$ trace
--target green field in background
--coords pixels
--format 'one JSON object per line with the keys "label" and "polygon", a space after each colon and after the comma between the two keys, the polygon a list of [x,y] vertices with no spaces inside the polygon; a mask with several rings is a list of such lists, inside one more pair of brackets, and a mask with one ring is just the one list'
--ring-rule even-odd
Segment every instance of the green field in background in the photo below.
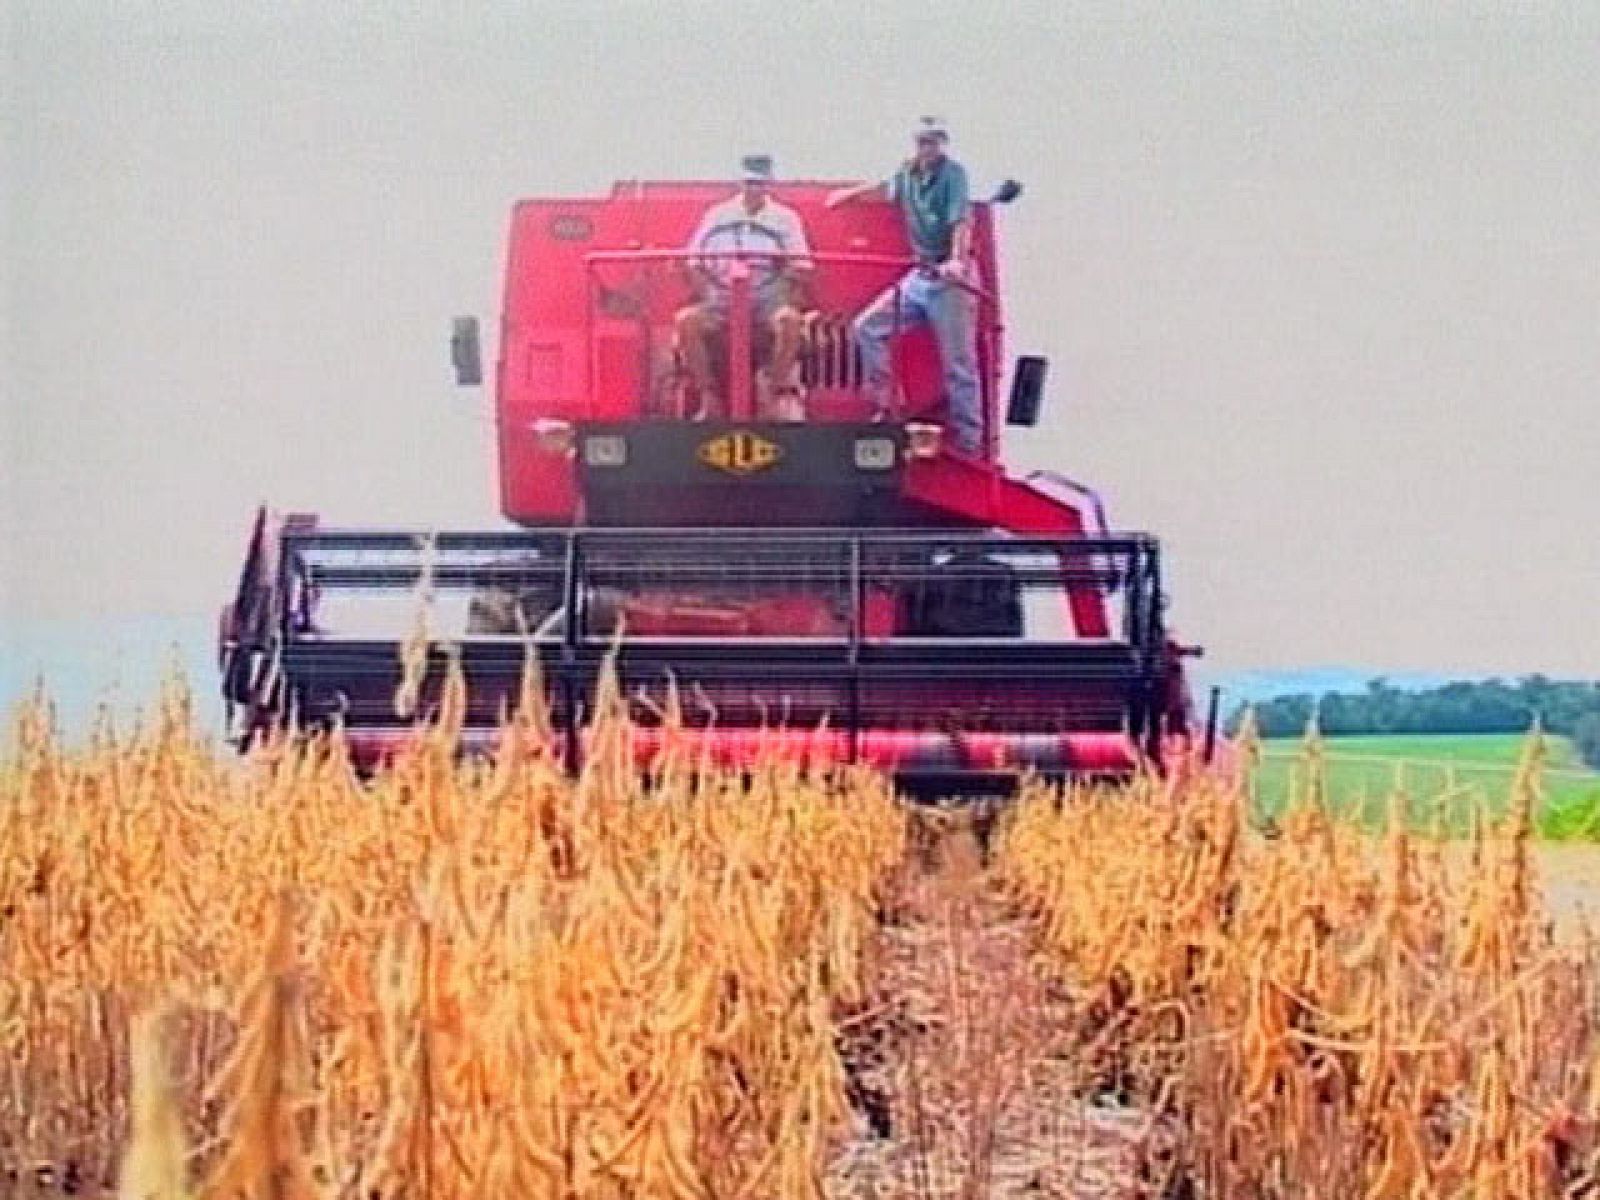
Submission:
{"label": "green field in background", "polygon": [[[1526,741],[1522,735],[1374,735],[1325,738],[1329,795],[1336,809],[1369,826],[1383,822],[1399,769],[1418,824],[1429,824],[1437,800],[1443,795],[1448,827],[1458,833],[1467,829],[1475,797],[1481,797],[1495,815],[1505,810],[1514,769]],[[1566,738],[1548,736],[1544,800],[1539,816],[1540,831],[1547,837],[1589,836],[1600,840],[1600,774],[1584,767]],[[1257,812],[1264,817],[1281,811],[1302,775],[1300,739],[1266,739],[1263,759],[1255,780]]]}

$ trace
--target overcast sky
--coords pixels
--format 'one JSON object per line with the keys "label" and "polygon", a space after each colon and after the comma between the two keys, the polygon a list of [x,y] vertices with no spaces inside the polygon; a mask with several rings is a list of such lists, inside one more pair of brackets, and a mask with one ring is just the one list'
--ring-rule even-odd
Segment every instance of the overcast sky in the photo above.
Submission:
{"label": "overcast sky", "polygon": [[765,148],[789,176],[876,175],[902,155],[910,121],[940,111],[980,185],[1015,174],[1028,192],[1002,219],[1012,349],[1052,356],[1051,394],[1041,428],[1007,435],[1018,467],[1051,466],[1104,487],[1116,524],[1158,532],[1169,552],[1174,621],[1222,667],[1341,662],[1397,669],[1600,672],[1600,5],[1233,6],[875,3],[353,5],[8,1],[3,90],[3,423],[0,428],[0,582],[8,620],[213,612],[229,590],[255,503],[319,510],[336,523],[498,525],[487,399],[449,384],[448,317],[475,310],[493,330],[507,213],[519,194],[605,191],[617,177],[729,174],[741,152]]}

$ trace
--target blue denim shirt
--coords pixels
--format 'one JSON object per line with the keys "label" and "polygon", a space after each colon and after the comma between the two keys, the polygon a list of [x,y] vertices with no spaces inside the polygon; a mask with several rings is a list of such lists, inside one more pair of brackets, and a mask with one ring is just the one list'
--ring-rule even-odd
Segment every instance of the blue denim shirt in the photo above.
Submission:
{"label": "blue denim shirt", "polygon": [[921,261],[940,264],[950,256],[954,225],[970,216],[971,207],[966,169],[947,156],[928,174],[920,174],[912,162],[903,166],[888,180],[889,199],[901,208],[906,220],[908,234],[914,252]]}

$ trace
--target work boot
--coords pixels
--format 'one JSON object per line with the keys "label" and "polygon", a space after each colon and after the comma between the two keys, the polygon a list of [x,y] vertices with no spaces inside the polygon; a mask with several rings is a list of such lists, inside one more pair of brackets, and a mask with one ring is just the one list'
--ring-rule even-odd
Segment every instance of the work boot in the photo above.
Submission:
{"label": "work boot", "polygon": [[791,385],[777,389],[772,402],[773,420],[785,423],[803,423],[806,416],[801,388]]}
{"label": "work boot", "polygon": [[690,422],[703,422],[711,418],[713,414],[722,412],[721,398],[708,392],[701,392],[698,397],[696,404],[690,411],[687,418]]}
{"label": "work boot", "polygon": [[868,401],[870,406],[869,421],[874,424],[882,424],[893,420],[895,416],[892,405],[893,392],[899,390],[880,386],[875,386],[869,383],[863,386],[862,393]]}

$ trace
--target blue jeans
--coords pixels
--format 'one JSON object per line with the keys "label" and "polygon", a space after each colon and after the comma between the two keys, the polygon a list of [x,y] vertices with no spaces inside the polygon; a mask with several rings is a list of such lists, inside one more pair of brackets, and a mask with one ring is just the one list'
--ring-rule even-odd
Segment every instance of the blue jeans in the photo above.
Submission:
{"label": "blue jeans", "polygon": [[[976,359],[974,312],[977,298],[957,284],[913,267],[898,283],[900,330],[923,324],[930,326],[940,349],[951,430],[956,448],[974,457],[981,452],[983,425]],[[888,409],[892,378],[889,344],[895,332],[896,287],[892,286],[879,295],[853,323],[855,337],[862,356],[867,392],[879,416]]]}

